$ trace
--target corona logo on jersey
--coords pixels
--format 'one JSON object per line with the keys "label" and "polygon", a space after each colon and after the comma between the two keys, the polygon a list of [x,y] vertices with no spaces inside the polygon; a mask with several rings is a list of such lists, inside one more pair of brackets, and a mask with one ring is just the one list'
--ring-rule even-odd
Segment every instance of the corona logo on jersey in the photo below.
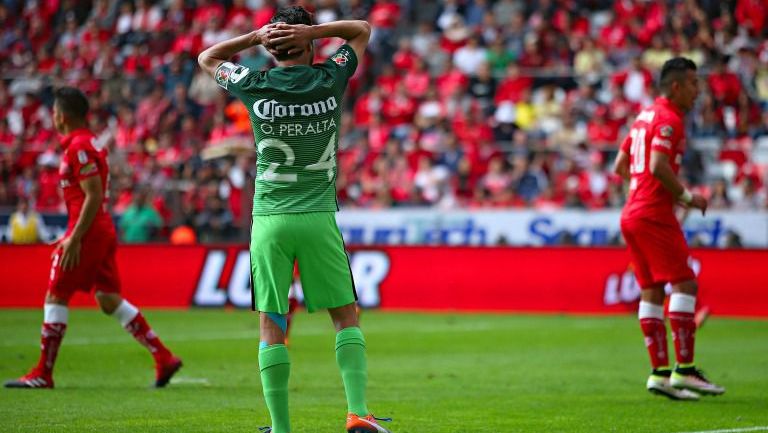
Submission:
{"label": "corona logo on jersey", "polygon": [[[194,305],[204,307],[219,307],[229,305],[241,308],[248,308],[252,307],[250,276],[250,258],[248,249],[234,249],[211,249],[207,252],[202,269],[199,275],[192,301]],[[377,307],[380,302],[380,286],[389,273],[390,267],[390,260],[385,252],[361,250],[350,254],[350,264],[360,305],[364,307]]]}
{"label": "corona logo on jersey", "polygon": [[253,103],[253,108],[254,114],[260,119],[272,122],[277,118],[294,118],[300,116],[307,117],[312,116],[316,116],[330,112],[336,109],[338,106],[337,100],[333,95],[323,100],[305,104],[282,104],[274,100],[260,99]]}

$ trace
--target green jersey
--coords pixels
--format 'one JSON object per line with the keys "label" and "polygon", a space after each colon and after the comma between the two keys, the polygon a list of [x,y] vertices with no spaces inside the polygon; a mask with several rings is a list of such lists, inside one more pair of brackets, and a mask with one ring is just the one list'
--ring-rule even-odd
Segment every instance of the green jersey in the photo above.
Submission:
{"label": "green jersey", "polygon": [[244,66],[226,62],[217,67],[215,76],[217,83],[244,103],[248,110],[257,149],[257,173],[254,198],[253,215],[261,215],[338,210],[335,184],[337,173],[336,155],[338,146],[343,96],[349,79],[357,68],[357,58],[352,48],[345,44],[324,63],[307,66],[301,65],[273,68],[267,71],[252,71]]}

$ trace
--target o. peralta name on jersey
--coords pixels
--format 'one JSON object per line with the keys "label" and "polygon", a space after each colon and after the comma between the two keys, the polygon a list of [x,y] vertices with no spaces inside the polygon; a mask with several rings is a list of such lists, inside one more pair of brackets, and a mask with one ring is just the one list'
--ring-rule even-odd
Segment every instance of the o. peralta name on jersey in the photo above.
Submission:
{"label": "o. peralta name on jersey", "polygon": [[282,123],[275,126],[269,123],[263,123],[258,126],[264,134],[271,135],[275,135],[292,137],[297,136],[303,136],[313,134],[319,134],[328,131],[336,131],[337,125],[334,119],[331,118],[319,121],[311,121],[305,124],[299,123]]}
{"label": "o. peralta name on jersey", "polygon": [[335,97],[331,96],[324,100],[314,102],[306,104],[281,104],[274,100],[259,99],[253,105],[254,114],[259,118],[273,123],[278,118],[290,118],[302,116],[303,117],[316,116],[331,112],[339,106]]}

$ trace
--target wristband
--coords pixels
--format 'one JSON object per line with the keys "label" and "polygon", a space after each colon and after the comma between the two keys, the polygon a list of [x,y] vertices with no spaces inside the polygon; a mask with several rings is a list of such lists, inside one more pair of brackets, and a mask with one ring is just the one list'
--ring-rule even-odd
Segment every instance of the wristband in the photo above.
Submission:
{"label": "wristband", "polygon": [[684,189],[684,191],[678,196],[678,200],[686,204],[690,204],[691,203],[693,198],[692,194],[688,189]]}

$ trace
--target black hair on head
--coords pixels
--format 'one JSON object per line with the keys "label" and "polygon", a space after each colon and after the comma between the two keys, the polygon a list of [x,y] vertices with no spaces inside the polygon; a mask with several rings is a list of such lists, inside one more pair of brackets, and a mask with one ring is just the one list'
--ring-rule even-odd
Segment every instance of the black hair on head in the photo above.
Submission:
{"label": "black hair on head", "polygon": [[80,119],[85,119],[89,110],[89,102],[85,95],[79,89],[72,87],[67,86],[56,89],[54,92],[54,101],[65,115],[74,117]]}
{"label": "black hair on head", "polygon": [[681,79],[686,75],[684,75],[688,70],[697,71],[697,66],[693,61],[687,58],[681,57],[676,57],[666,61],[663,65],[660,76],[660,84],[662,89],[668,89],[672,83]]}
{"label": "black hair on head", "polygon": [[313,19],[312,14],[302,7],[300,6],[291,6],[289,7],[280,8],[273,16],[270,20],[269,24],[279,23],[313,25]]}
{"label": "black hair on head", "polygon": [[[285,23],[291,25],[297,24],[312,25],[314,22],[312,14],[302,7],[300,6],[291,6],[289,7],[280,8],[269,21],[270,24],[279,23]],[[280,61],[286,60],[297,57],[302,53],[296,53],[292,55],[282,54],[276,54],[275,58]]]}

